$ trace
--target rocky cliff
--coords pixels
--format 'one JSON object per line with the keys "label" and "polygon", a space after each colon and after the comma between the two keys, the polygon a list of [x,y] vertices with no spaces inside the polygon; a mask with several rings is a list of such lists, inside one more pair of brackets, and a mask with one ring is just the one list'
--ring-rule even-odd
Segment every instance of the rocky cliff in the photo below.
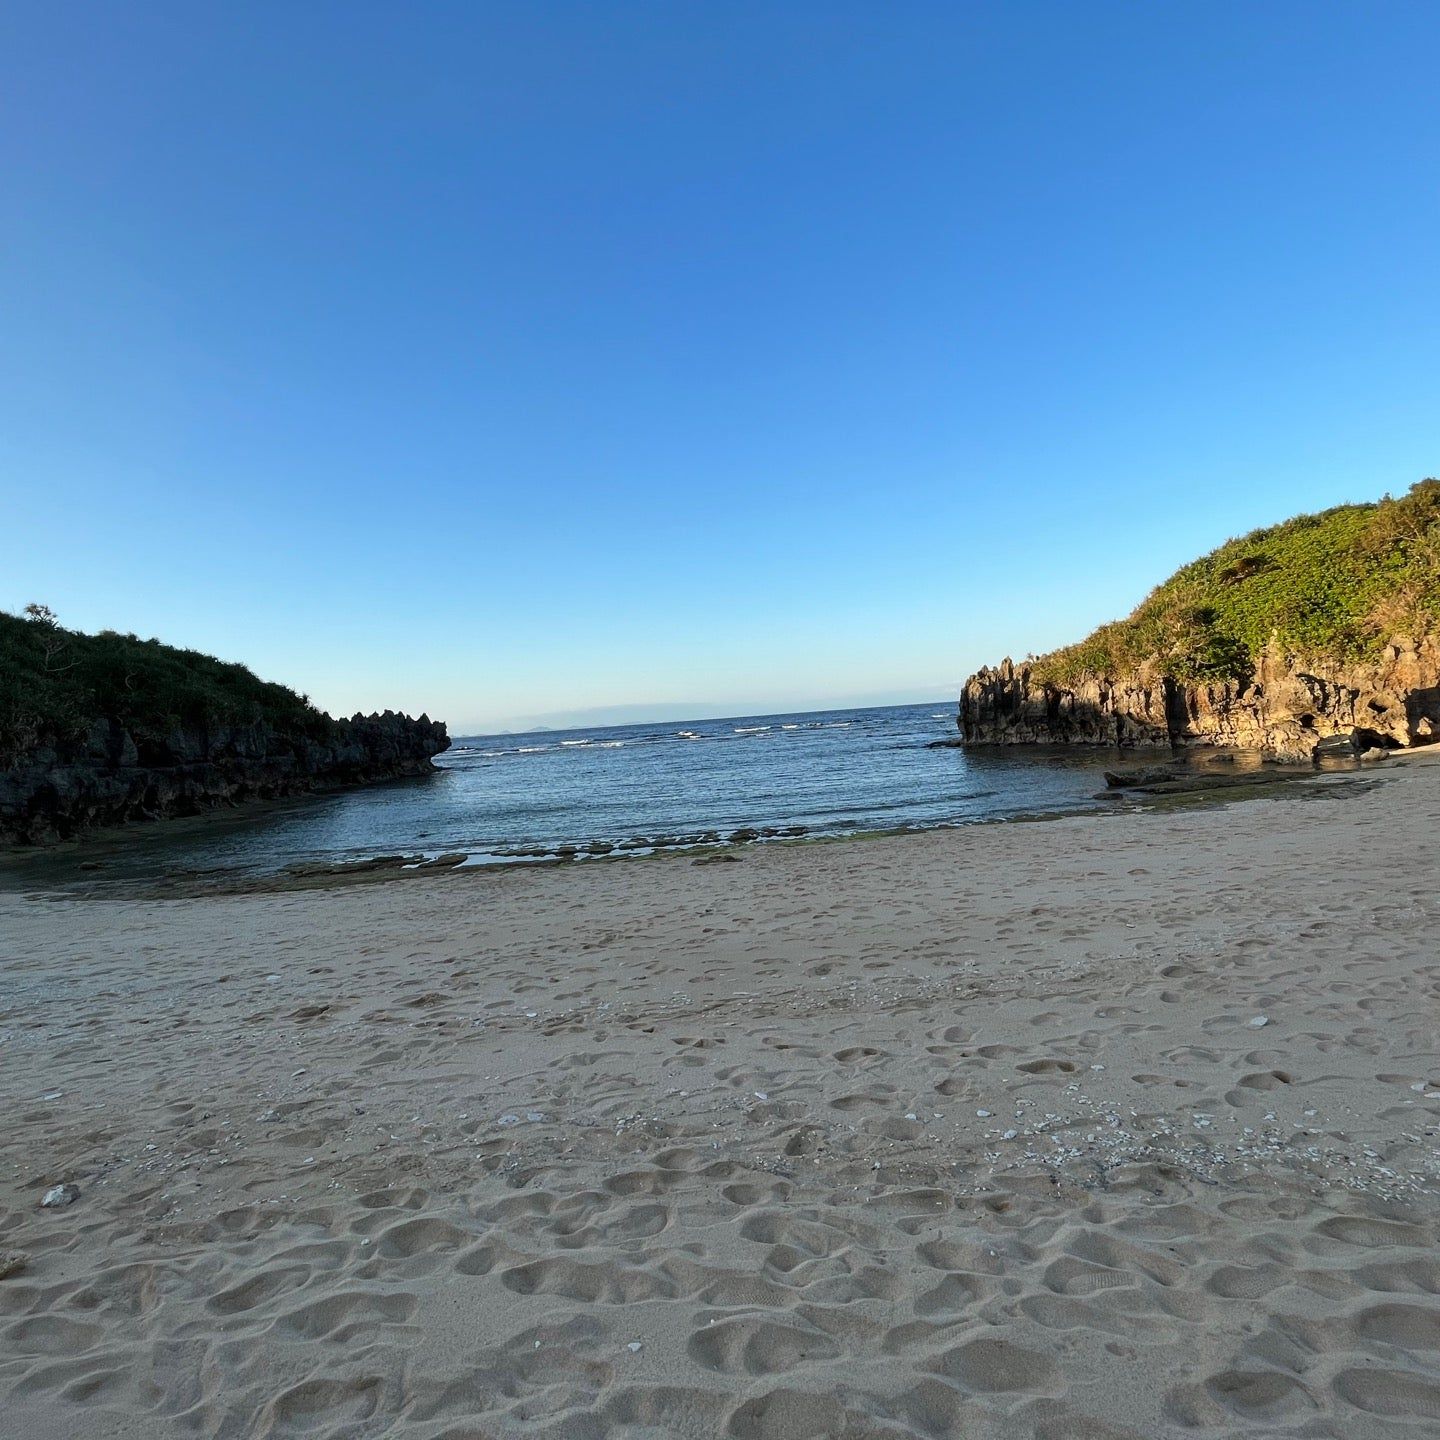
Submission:
{"label": "rocky cliff", "polygon": [[195,814],[214,808],[425,774],[435,769],[431,758],[449,746],[445,725],[422,715],[418,720],[388,712],[336,721],[320,716],[306,734],[259,719],[247,724],[177,725],[163,735],[134,735],[116,718],[93,721],[83,737],[41,745],[16,759],[0,775],[0,843],[32,844],[73,837],[95,827]]}
{"label": "rocky cliff", "polygon": [[261,679],[243,665],[114,630],[90,634],[63,628],[49,608],[34,603],[21,616],[0,612],[0,843],[40,843],[71,837],[94,827],[198,813],[216,807],[427,773],[433,756],[449,746],[444,724],[390,713],[335,720],[283,685]]}
{"label": "rocky cliff", "polygon": [[1042,678],[1030,664],[985,667],[964,682],[957,721],[963,738],[969,744],[1037,743],[1118,746],[1212,746],[1253,748],[1287,759],[1312,758],[1319,741],[1332,736],[1354,737],[1359,746],[1403,747],[1440,739],[1440,639],[1393,638],[1373,661],[1343,663],[1310,661],[1273,641],[1260,652],[1248,677],[1184,683],[1165,674],[1156,662],[1143,663],[1126,673],[1080,679],[1067,686]]}
{"label": "rocky cliff", "polygon": [[970,676],[963,688],[958,719],[963,742],[974,744],[1205,745],[1259,749],[1287,759],[1309,758],[1332,737],[1352,738],[1360,748],[1408,746],[1440,738],[1440,479],[1421,480],[1401,497],[1335,507],[1241,535],[1185,566],[1155,588],[1127,618],[1103,625],[1082,640],[1017,667],[1010,661]]}

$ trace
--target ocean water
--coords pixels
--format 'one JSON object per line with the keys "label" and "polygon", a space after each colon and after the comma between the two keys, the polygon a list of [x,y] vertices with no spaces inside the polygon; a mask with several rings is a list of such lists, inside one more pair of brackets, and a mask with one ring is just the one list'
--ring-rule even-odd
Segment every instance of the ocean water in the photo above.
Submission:
{"label": "ocean water", "polygon": [[1101,782],[1095,756],[985,753],[929,748],[931,742],[956,738],[955,706],[943,702],[912,706],[735,717],[684,722],[457,739],[443,758],[445,780],[436,787],[437,828],[430,839],[450,849],[504,854],[518,849],[684,840],[754,828],[800,829],[808,835],[930,827],[1074,808],[1089,803]]}
{"label": "ocean water", "polygon": [[118,841],[68,850],[55,863],[71,867],[100,854],[108,878],[157,871],[272,870],[298,862],[341,862],[387,854],[426,856],[462,852],[474,863],[524,863],[567,847],[614,847],[627,852],[714,841],[741,829],[791,830],[813,837],[946,826],[1103,808],[1101,768],[1116,763],[1113,752],[928,748],[930,742],[956,736],[954,702],[920,705],[456,738],[433,776],[282,805],[255,813],[132,828]]}

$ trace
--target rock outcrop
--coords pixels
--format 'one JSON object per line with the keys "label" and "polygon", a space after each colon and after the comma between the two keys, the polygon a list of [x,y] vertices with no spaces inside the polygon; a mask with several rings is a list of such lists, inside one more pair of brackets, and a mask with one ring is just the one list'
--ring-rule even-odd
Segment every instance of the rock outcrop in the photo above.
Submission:
{"label": "rock outcrop", "polygon": [[1030,665],[1005,661],[997,668],[983,668],[964,683],[957,722],[966,744],[1040,744],[1161,747],[1200,746],[1257,749],[1286,760],[1311,759],[1320,741],[1333,736],[1352,737],[1357,748],[1410,746],[1440,739],[1440,639],[1425,635],[1417,640],[1396,636],[1374,662],[1311,664],[1271,643],[1260,654],[1250,679],[1181,684],[1152,663],[1125,675],[1084,680],[1069,688],[1042,680]]}
{"label": "rock outcrop", "polygon": [[200,813],[214,808],[425,774],[435,769],[431,758],[449,747],[446,726],[423,715],[416,720],[390,711],[338,721],[320,717],[313,734],[281,733],[262,720],[249,725],[176,729],[164,737],[135,739],[117,720],[97,720],[81,742],[35,749],[0,774],[0,843],[31,844],[70,838],[96,827]]}

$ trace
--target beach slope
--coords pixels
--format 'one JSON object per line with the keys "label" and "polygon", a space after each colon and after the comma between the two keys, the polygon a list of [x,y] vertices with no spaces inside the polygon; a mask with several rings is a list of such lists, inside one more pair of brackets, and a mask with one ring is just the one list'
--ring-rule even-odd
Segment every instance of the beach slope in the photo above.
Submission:
{"label": "beach slope", "polygon": [[[1436,866],[1440,765],[1422,755],[1370,774],[1327,778],[1241,805],[991,826],[854,843],[751,848],[737,864],[681,858],[434,876],[352,888],[155,900],[115,895],[1,895],[0,1158],[0,1433],[38,1440],[195,1437],[775,1437],[1156,1440],[1174,1436],[1421,1437],[1440,1426],[1440,1088]],[[70,1203],[41,1203],[63,1183],[79,1188]]]}

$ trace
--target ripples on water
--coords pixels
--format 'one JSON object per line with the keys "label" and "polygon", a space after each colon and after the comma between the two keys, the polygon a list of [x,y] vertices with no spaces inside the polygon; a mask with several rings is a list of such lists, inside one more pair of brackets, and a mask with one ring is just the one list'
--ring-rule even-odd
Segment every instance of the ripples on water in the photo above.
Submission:
{"label": "ripples on water", "polygon": [[943,704],[751,717],[455,739],[433,777],[348,792],[219,823],[145,827],[144,844],[117,847],[117,863],[195,869],[272,869],[300,860],[341,860],[376,855],[463,852],[482,862],[521,850],[766,827],[801,827],[812,835],[953,825],[1089,808],[1102,784],[1098,771],[1114,757],[1090,752],[930,750],[927,743],[956,736],[954,704]]}

